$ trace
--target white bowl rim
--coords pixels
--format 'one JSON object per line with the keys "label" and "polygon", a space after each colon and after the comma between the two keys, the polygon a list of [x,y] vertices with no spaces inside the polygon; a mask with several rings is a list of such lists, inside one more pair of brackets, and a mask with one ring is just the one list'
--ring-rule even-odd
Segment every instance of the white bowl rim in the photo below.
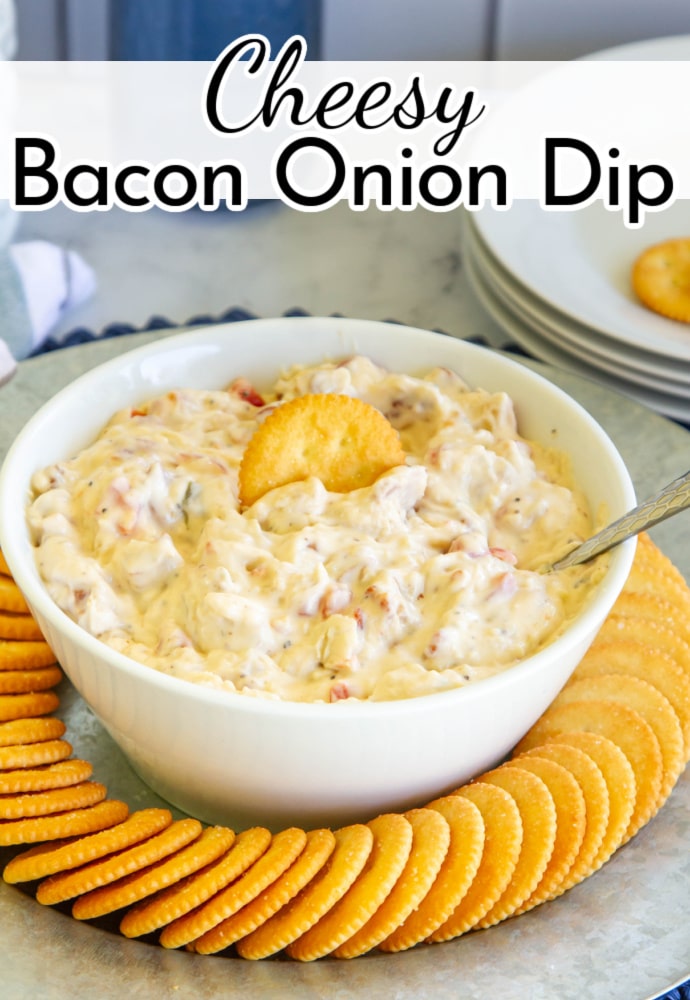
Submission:
{"label": "white bowl rim", "polygon": [[[447,708],[489,695],[494,688],[505,685],[507,679],[517,682],[525,675],[538,673],[544,660],[549,659],[566,643],[576,645],[591,632],[601,615],[593,605],[603,601],[611,607],[631,568],[636,542],[632,538],[613,551],[607,576],[598,587],[596,598],[564,632],[553,641],[521,662],[492,676],[474,681],[465,686],[393,701],[361,701],[346,699],[335,703],[315,702],[292,702],[217,689],[165,674],[116,651],[84,630],[56,605],[41,583],[37,571],[25,573],[20,550],[11,533],[5,530],[4,506],[11,491],[7,486],[15,456],[24,442],[45,419],[45,413],[80,387],[102,379],[110,369],[120,369],[123,363],[137,363],[165,349],[193,344],[211,332],[221,334],[224,327],[250,326],[253,331],[284,325],[303,324],[320,328],[327,323],[351,328],[394,327],[397,335],[434,338],[449,336],[440,332],[384,321],[335,317],[291,316],[272,319],[255,319],[198,327],[166,336],[128,350],[80,375],[46,401],[26,423],[9,448],[0,472],[0,545],[20,587],[30,604],[54,627],[86,652],[104,660],[116,670],[165,691],[183,693],[189,700],[201,702],[216,710],[223,704],[248,715],[305,719],[355,719],[396,717],[436,711],[441,701]],[[506,366],[520,369],[579,412],[579,417],[593,428],[606,446],[632,506],[635,500],[634,488],[624,463],[611,439],[584,407],[548,379],[504,353],[458,338],[452,338],[464,351],[497,354]]]}

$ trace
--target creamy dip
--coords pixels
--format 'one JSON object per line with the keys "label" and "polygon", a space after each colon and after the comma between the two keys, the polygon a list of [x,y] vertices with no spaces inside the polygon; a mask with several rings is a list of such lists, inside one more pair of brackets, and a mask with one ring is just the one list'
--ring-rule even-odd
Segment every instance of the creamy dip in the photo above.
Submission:
{"label": "creamy dip", "polygon": [[[438,367],[421,378],[391,372],[360,356],[288,371],[264,394],[240,378],[223,391],[179,389],[117,413],[89,448],[36,474],[28,515],[40,573],[56,603],[83,628],[118,651],[167,674],[220,689],[291,701],[390,700],[455,688],[505,670],[554,639],[585,601],[599,573],[596,565],[543,575],[537,569],[592,533],[587,504],[572,484],[565,456],[522,439],[508,395],[469,388],[456,373]],[[341,494],[328,492],[316,477],[276,488],[243,511],[238,502],[238,468],[245,446],[266,414],[283,402],[308,392],[354,395],[378,408],[398,430],[407,458],[368,487]]]}

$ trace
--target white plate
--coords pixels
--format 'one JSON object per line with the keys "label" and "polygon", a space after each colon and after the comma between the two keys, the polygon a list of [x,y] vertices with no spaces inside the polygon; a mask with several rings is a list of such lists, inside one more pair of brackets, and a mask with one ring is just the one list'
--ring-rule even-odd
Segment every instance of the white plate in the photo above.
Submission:
{"label": "white plate", "polygon": [[534,357],[553,365],[565,371],[570,371],[626,396],[666,417],[686,423],[690,421],[690,398],[686,401],[633,383],[593,365],[570,352],[561,345],[543,337],[533,326],[524,322],[500,301],[471,261],[466,261],[468,279],[475,293],[497,324],[510,334],[511,338]]}
{"label": "white plate", "polygon": [[690,35],[674,35],[628,43],[596,52],[586,57],[587,60],[606,61],[655,61],[678,60],[683,61],[690,58]]}
{"label": "white plate", "polygon": [[635,258],[648,246],[670,237],[690,235],[690,202],[681,200],[663,212],[648,215],[645,225],[635,230],[627,229],[619,215],[608,211],[598,202],[574,212],[545,212],[536,201],[515,201],[510,211],[502,212],[486,209],[474,214],[475,226],[490,250],[517,282],[570,320],[582,324],[619,342],[664,358],[690,363],[690,325],[666,319],[643,307],[636,299],[630,283],[630,273]]}
{"label": "white plate", "polygon": [[[517,283],[560,315],[562,320],[578,323],[627,347],[645,351],[659,359],[687,364],[690,360],[690,326],[657,315],[639,304],[631,287],[630,274],[635,257],[649,245],[674,236],[690,236],[690,200],[680,200],[658,212],[648,212],[641,228],[626,228],[621,211],[606,211],[601,201],[572,211],[544,211],[536,200],[516,200],[509,211],[498,212],[488,207],[474,214],[474,222],[485,243]],[[634,146],[644,120],[647,140],[658,134],[659,146],[686,155],[682,146],[678,146],[679,134],[656,106],[644,104],[654,93],[644,69],[635,63],[657,62],[659,79],[685,82],[685,64],[690,65],[690,34],[625,45],[592,54],[584,62],[626,62],[624,79],[637,90],[600,94],[600,112],[592,117],[589,103],[598,94],[594,81],[587,79],[576,88],[578,67],[562,64],[559,70],[544,73],[504,102],[483,132],[478,146],[498,153],[517,140],[531,152],[531,138],[537,124],[542,136],[549,125],[574,128],[568,115],[580,123],[583,110],[589,114],[592,128],[604,123],[616,128],[616,144],[628,150],[624,136]],[[531,169],[541,169],[541,162],[528,160]]]}
{"label": "white plate", "polygon": [[664,380],[686,384],[690,379],[690,357],[686,360],[668,358],[610,337],[601,331],[594,331],[589,327],[570,318],[554,308],[515,279],[512,275],[493,254],[470,219],[465,228],[465,237],[471,245],[471,251],[476,260],[481,262],[482,271],[491,275],[492,281],[499,283],[512,301],[520,304],[521,308],[564,337],[587,346],[591,350],[606,357],[611,357],[627,367],[646,374],[652,374]]}
{"label": "white plate", "polygon": [[590,379],[612,390],[622,394],[667,417],[684,422],[690,421],[690,397],[686,400],[630,382],[585,361],[539,334],[534,327],[521,320],[498,298],[470,257],[465,259],[466,273],[474,292],[495,321],[521,346],[535,357],[554,365],[566,371],[571,371]]}
{"label": "white plate", "polygon": [[690,367],[677,362],[665,372],[663,367],[649,363],[628,351],[620,350],[615,343],[588,330],[561,320],[557,314],[546,307],[540,308],[534,298],[520,288],[489,253],[469,225],[466,230],[465,251],[471,258],[471,262],[495,296],[518,319],[547,340],[590,365],[630,382],[675,397],[686,399],[690,396]]}
{"label": "white plate", "polygon": [[[639,303],[631,287],[630,274],[634,259],[646,246],[672,236],[690,234],[690,201],[680,201],[659,213],[649,213],[640,229],[627,229],[619,212],[608,212],[600,202],[572,212],[545,212],[536,201],[516,201],[507,213],[486,209],[468,218],[469,265],[473,268],[475,289],[494,319],[535,356],[595,379],[675,419],[687,420],[690,407],[690,326],[654,314]],[[687,61],[690,56],[690,35],[635,43],[592,54],[588,59],[595,61]],[[536,84],[515,100],[538,102],[548,89],[548,76],[545,85]],[[501,132],[497,118],[494,131]]]}

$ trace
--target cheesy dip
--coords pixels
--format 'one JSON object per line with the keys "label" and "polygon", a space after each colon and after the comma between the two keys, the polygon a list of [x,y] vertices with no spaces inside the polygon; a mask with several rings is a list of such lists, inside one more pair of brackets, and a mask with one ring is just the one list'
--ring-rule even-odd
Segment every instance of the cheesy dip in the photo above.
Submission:
{"label": "cheesy dip", "polygon": [[[552,640],[578,611],[598,577],[597,564],[545,575],[538,569],[593,532],[587,505],[571,482],[565,457],[521,438],[512,402],[505,394],[469,388],[458,374],[439,367],[418,378],[385,370],[364,356],[288,370],[266,394],[239,378],[224,390],[178,389],[117,413],[91,445],[73,458],[36,473],[28,515],[39,571],[53,599],[74,621],[114,649],[167,674],[218,689],[289,701],[385,700],[407,698],[461,686],[511,667]],[[339,393],[358,397],[379,409],[398,431],[407,459],[367,487],[347,493],[328,492],[317,477],[277,487],[243,511],[238,502],[237,472],[245,447],[265,415],[283,402],[307,393]]]}

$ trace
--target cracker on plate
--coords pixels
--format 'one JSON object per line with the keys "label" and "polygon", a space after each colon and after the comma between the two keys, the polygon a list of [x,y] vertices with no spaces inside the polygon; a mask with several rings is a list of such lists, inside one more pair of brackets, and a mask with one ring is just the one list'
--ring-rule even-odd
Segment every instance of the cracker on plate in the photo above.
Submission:
{"label": "cracker on plate", "polygon": [[690,322],[690,238],[673,238],[646,248],[636,259],[632,269],[632,283],[634,291],[643,305],[657,313],[671,319],[686,323]]}

